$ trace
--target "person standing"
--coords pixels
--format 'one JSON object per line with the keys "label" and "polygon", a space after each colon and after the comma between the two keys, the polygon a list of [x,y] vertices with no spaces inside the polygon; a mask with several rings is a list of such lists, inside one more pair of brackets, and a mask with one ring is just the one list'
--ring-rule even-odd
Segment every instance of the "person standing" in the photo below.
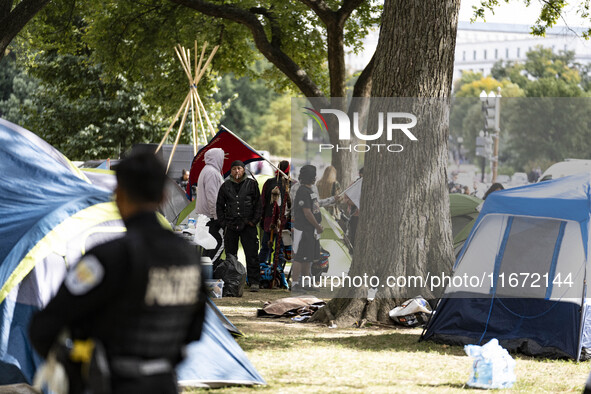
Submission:
{"label": "person standing", "polygon": [[[329,165],[324,171],[322,178],[316,183],[316,188],[317,186],[319,196],[319,200],[321,200],[340,195],[342,193],[342,189],[337,179],[337,172],[335,166]],[[329,212],[336,220],[340,220],[340,210],[336,204],[328,208]]]}
{"label": "person standing", "polygon": [[[283,243],[281,239],[282,230],[286,227],[287,221],[287,213],[291,207],[291,201],[289,193],[289,180],[285,179],[279,172],[276,172],[276,176],[267,180],[263,186],[261,195],[262,211],[263,218],[261,222],[263,230],[259,258],[259,263],[266,263],[274,247],[269,245],[272,232],[275,237],[279,237],[279,250],[275,252],[278,254],[280,266],[283,267],[285,263],[285,259],[283,247]],[[284,174],[289,175],[289,162],[285,160],[279,163],[279,168]],[[278,195],[277,201],[274,201],[273,195]]]}
{"label": "person standing", "polygon": [[214,248],[203,251],[204,256],[209,257],[215,266],[219,259],[224,246],[223,235],[223,229],[218,220],[216,209],[217,199],[220,188],[224,181],[221,172],[223,167],[224,157],[224,151],[220,148],[212,148],[205,153],[204,160],[206,164],[199,175],[197,184],[196,203],[195,212],[206,216],[210,219],[207,224],[209,232],[215,239],[218,245]]}
{"label": "person standing", "polygon": [[[174,368],[183,358],[183,345],[200,338],[205,314],[205,296],[199,257],[190,244],[161,225],[155,213],[163,197],[167,169],[153,154],[145,152],[134,154],[123,160],[117,167],[116,203],[127,228],[125,236],[98,246],[88,251],[68,273],[57,294],[43,310],[33,316],[29,332],[32,345],[46,359],[52,346],[64,328],[69,330],[74,340],[93,339],[96,348],[103,346],[110,371],[108,382],[113,393],[178,393]],[[89,365],[72,360],[70,355],[65,364],[70,384],[69,393],[95,392],[84,380]]]}
{"label": "person standing", "polygon": [[311,277],[311,268],[313,261],[320,255],[320,247],[318,239],[323,230],[321,223],[322,217],[317,193],[314,187],[316,180],[316,167],[311,165],[304,165],[300,171],[299,178],[301,186],[298,189],[293,203],[294,209],[294,217],[293,246],[295,254],[292,266],[293,271],[292,278],[292,290],[297,291],[302,289],[302,277],[305,276]]}
{"label": "person standing", "polygon": [[232,163],[230,178],[223,183],[219,190],[216,207],[218,221],[221,227],[225,229],[224,239],[226,255],[231,254],[236,256],[238,251],[238,242],[241,242],[246,256],[247,276],[251,291],[258,291],[260,287],[260,270],[258,258],[258,234],[256,225],[260,220],[262,213],[262,208],[258,183],[253,179],[248,178],[245,173],[245,167],[242,161],[237,160]]}
{"label": "person standing", "polygon": [[182,173],[180,177],[177,181],[177,183],[179,186],[183,191],[186,189],[189,179],[189,171],[186,169],[182,169]]}

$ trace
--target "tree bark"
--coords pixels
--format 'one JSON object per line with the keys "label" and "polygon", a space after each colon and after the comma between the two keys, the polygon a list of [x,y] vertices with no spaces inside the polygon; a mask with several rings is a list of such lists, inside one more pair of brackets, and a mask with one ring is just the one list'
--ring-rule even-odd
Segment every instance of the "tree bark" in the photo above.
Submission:
{"label": "tree bark", "polygon": [[0,0],[0,60],[2,59],[9,44],[20,31],[50,0],[24,0],[17,4],[16,7],[12,8],[13,0]]}
{"label": "tree bark", "polygon": [[[449,106],[453,72],[454,51],[460,0],[386,0],[375,62],[372,86],[372,97],[414,97],[414,99],[397,99],[396,112],[408,112],[417,116],[418,124],[411,130],[418,140],[411,141],[402,136],[400,140],[405,149],[399,153],[369,151],[366,155],[361,201],[360,217],[353,260],[349,275],[378,275],[383,285],[387,276],[425,276],[450,272],[453,262],[451,227],[446,179]],[[389,322],[388,311],[395,305],[419,292],[426,298],[433,297],[428,287],[414,289],[386,286],[378,288],[375,301],[368,303],[365,298],[367,289],[358,289],[352,298],[340,299],[344,292],[340,292],[328,305],[338,324],[349,325],[362,319]],[[368,131],[377,129],[377,117],[371,115],[380,110],[374,98],[370,112]],[[315,321],[327,321],[326,312],[313,316]],[[387,144],[392,143],[383,136],[377,142]]]}

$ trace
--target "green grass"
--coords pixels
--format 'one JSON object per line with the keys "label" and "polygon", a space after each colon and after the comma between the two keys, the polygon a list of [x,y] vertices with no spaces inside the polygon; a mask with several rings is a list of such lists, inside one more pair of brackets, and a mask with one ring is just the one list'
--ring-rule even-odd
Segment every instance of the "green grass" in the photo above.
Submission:
{"label": "green grass", "polygon": [[[216,393],[332,393],[347,392],[372,393],[423,392],[434,393],[465,392],[470,389],[465,386],[471,371],[472,359],[465,354],[462,347],[441,345],[430,342],[418,342],[422,329],[407,329],[394,327],[374,326],[361,329],[342,327],[331,329],[325,326],[311,323],[295,323],[286,318],[274,319],[256,317],[256,309],[261,308],[264,302],[290,296],[289,292],[282,290],[264,290],[257,293],[245,292],[243,298],[226,298],[214,300],[222,311],[246,336],[237,340],[266,382],[266,387],[233,387],[217,390]],[[536,359],[520,355],[512,355],[516,360],[517,383],[510,389],[502,392],[581,392],[591,367],[591,363],[581,362]]]}

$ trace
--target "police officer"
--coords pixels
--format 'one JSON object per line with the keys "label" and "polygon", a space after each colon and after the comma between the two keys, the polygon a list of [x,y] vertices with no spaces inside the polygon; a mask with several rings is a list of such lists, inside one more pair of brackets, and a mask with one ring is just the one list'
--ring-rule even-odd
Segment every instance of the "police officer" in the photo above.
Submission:
{"label": "police officer", "polygon": [[[195,252],[195,248],[160,224],[155,214],[162,199],[166,177],[164,165],[152,153],[138,153],[123,160],[117,168],[116,204],[127,227],[126,236],[98,246],[89,251],[67,275],[57,294],[44,309],[33,317],[30,328],[31,343],[44,358],[64,328],[68,329],[74,339],[92,338],[104,347],[110,368],[110,385],[113,393],[178,393],[174,368],[183,358],[183,345],[200,338],[204,317],[205,304],[199,256]],[[69,362],[66,366],[70,383],[70,394],[85,391],[80,365]]]}
{"label": "police officer", "polygon": [[224,241],[226,254],[237,255],[239,239],[241,241],[245,253],[247,269],[247,275],[251,291],[258,291],[260,287],[260,268],[258,258],[258,233],[256,225],[260,220],[262,213],[262,208],[258,183],[254,180],[247,177],[245,173],[244,162],[237,160],[232,163],[230,178],[221,185],[217,198],[216,211],[220,226],[225,229]]}

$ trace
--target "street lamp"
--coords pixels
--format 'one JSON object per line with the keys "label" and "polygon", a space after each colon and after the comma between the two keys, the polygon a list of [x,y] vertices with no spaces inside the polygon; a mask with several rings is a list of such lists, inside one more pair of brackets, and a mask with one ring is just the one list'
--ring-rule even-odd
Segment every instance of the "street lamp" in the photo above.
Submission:
{"label": "street lamp", "polygon": [[498,167],[498,154],[499,146],[500,124],[500,110],[501,88],[498,86],[496,95],[492,90],[488,94],[483,90],[480,95],[480,99],[482,103],[482,109],[485,119],[484,125],[485,131],[491,135],[494,139],[494,143],[492,151],[491,163],[492,175],[492,183],[496,182]]}

